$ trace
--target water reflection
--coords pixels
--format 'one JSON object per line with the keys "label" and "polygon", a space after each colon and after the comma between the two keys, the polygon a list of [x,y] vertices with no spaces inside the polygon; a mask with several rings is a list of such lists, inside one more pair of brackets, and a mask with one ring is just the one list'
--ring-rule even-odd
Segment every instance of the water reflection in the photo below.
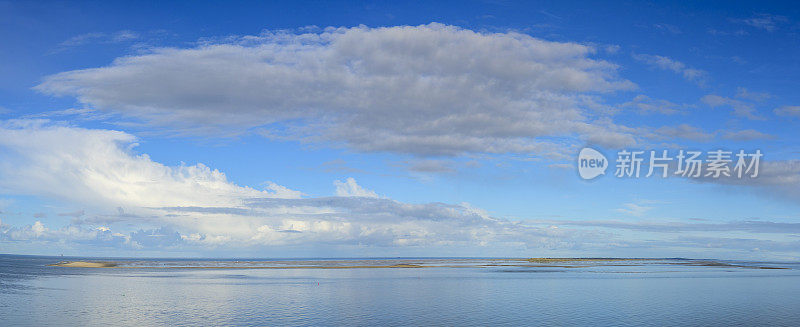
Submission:
{"label": "water reflection", "polygon": [[[547,264],[528,262],[524,265],[502,264],[486,259],[452,260],[409,260],[428,268],[356,269],[330,269],[308,268],[283,269],[109,268],[70,268],[45,266],[61,260],[56,258],[0,256],[0,312],[5,325],[379,325],[618,325],[792,325],[800,320],[800,299],[795,296],[800,290],[800,272],[795,264],[779,264],[791,269],[756,269],[752,267],[779,266],[775,263],[729,263],[722,265],[676,264],[672,261]],[[303,265],[346,265],[341,262],[302,260]],[[211,266],[228,261],[195,261],[177,262]],[[159,260],[131,261],[144,268],[143,262],[156,262],[162,266],[179,267]],[[396,264],[398,259],[382,259],[379,264]],[[358,260],[369,265],[379,265],[375,260]],[[267,265],[262,262],[248,265]]]}

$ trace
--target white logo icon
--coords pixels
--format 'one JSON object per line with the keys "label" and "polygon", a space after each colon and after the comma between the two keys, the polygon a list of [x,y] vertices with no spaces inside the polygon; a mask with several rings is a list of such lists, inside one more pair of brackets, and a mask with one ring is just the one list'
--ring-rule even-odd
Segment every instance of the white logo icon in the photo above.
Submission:
{"label": "white logo icon", "polygon": [[580,152],[578,158],[578,170],[580,177],[586,180],[592,179],[600,175],[605,174],[605,171],[608,166],[608,161],[604,155],[597,151],[591,148],[583,148]]}

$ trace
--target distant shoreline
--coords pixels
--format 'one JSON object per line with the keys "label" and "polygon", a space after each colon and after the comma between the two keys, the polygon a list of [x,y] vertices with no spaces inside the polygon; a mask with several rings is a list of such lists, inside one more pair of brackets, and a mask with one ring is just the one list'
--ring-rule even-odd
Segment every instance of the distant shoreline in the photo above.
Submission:
{"label": "distant shoreline", "polygon": [[64,262],[60,262],[55,264],[49,265],[50,266],[66,267],[89,268],[110,268],[118,266],[116,263],[108,262],[100,262],[78,261],[68,261]]}
{"label": "distant shoreline", "polygon": [[[188,265],[163,266],[147,265],[124,265],[133,261],[63,261],[47,266],[73,268],[104,268],[169,269],[366,269],[389,268],[478,268],[501,267],[536,267],[559,268],[583,268],[593,266],[630,265],[644,265],[659,262],[669,265],[677,265],[711,267],[727,267],[759,269],[788,269],[781,267],[776,267],[732,264],[714,260],[674,259],[639,258],[530,258],[524,259],[514,258],[498,259],[483,259],[488,262],[471,264],[454,264],[471,259],[436,259],[437,262],[428,262],[424,259],[383,259],[384,261],[395,260],[404,262],[381,264],[358,264],[365,260],[319,260],[317,265],[296,264],[292,265],[280,265],[278,261],[274,261],[272,265],[253,265],[258,264],[270,263],[272,261],[235,261],[236,265],[231,266],[213,265],[202,266]],[[446,263],[452,261],[450,265]]]}

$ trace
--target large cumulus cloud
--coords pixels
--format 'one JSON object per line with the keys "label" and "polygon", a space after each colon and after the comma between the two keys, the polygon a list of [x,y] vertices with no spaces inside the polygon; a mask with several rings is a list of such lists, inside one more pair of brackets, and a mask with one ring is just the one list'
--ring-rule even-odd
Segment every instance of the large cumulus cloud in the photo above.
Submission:
{"label": "large cumulus cloud", "polygon": [[487,33],[434,23],[420,26],[329,28],[314,32],[280,31],[208,42],[192,48],[158,48],[149,53],[120,58],[108,66],[65,72],[47,77],[36,89],[48,94],[74,96],[85,105],[139,119],[175,132],[188,133],[236,134],[255,129],[267,136],[339,143],[363,151],[388,151],[421,155],[455,155],[465,153],[516,153],[552,155],[564,148],[558,139],[566,136],[609,146],[618,146],[635,143],[634,135],[608,121],[603,114],[589,108],[597,108],[593,94],[633,88],[633,83],[617,77],[617,65],[593,58],[594,47],[575,43],[551,42],[514,32]]}

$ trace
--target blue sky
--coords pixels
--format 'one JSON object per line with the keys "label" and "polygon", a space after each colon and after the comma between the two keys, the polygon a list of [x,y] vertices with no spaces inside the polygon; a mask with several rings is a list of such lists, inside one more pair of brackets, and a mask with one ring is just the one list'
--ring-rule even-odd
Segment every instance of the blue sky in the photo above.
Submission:
{"label": "blue sky", "polygon": [[[0,253],[126,256],[256,256],[260,257],[381,256],[578,256],[705,257],[794,260],[800,256],[800,145],[796,139],[800,115],[800,96],[797,92],[799,13],[792,3],[705,2],[701,3],[581,2],[548,3],[489,1],[484,2],[328,3],[249,3],[0,2],[0,210]],[[590,182],[579,179],[575,165],[578,151],[585,145],[599,150],[613,161],[620,150],[762,150],[761,175],[754,179],[616,178],[612,171]]]}

